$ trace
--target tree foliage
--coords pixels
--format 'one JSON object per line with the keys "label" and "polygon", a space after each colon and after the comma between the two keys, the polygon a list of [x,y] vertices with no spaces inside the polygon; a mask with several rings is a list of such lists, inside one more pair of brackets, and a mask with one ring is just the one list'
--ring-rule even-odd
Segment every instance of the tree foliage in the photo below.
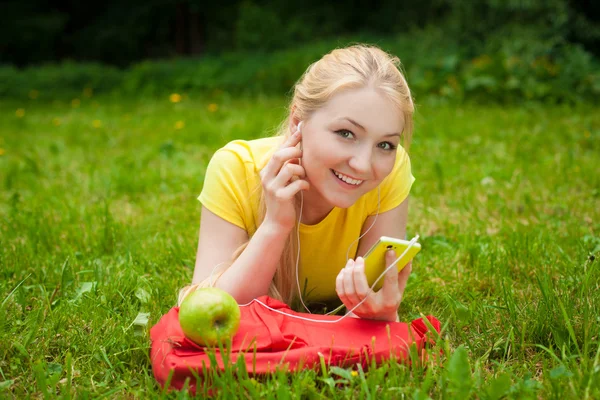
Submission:
{"label": "tree foliage", "polygon": [[255,0],[207,2],[199,0],[131,0],[126,2],[114,0],[78,2],[70,0],[54,1],[32,0],[28,2],[10,0],[3,3],[4,22],[0,27],[0,62],[21,66],[65,59],[100,62],[123,66],[142,59],[192,55],[218,54],[227,51],[269,51],[296,46],[309,41],[362,32],[383,35],[396,34],[429,25],[442,26],[447,33],[459,39],[461,46],[475,54],[491,33],[500,31],[511,25],[532,26],[545,38],[580,44],[596,55],[600,55],[600,5],[590,0],[426,0],[398,2],[394,0],[353,0],[341,3],[310,0],[291,2],[280,0]]}

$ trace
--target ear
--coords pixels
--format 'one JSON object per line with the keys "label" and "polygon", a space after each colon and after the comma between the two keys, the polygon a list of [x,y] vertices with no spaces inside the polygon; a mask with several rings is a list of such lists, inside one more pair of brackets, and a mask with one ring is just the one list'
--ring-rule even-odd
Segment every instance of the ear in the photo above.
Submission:
{"label": "ear", "polygon": [[296,114],[296,107],[297,106],[293,105],[290,113],[289,122],[289,129],[290,135],[296,132],[301,121]]}

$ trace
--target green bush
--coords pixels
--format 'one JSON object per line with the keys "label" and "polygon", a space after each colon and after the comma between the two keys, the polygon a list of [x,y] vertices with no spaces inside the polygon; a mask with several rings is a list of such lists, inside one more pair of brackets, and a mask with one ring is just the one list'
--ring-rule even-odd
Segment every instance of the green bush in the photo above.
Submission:
{"label": "green bush", "polygon": [[126,76],[125,72],[114,67],[95,63],[79,63],[68,61],[60,64],[50,64],[27,68],[19,70],[11,66],[0,66],[0,96],[23,98],[32,95],[32,91],[39,94],[40,98],[50,98],[76,96],[86,93],[90,95],[95,91],[101,92],[114,90],[122,86]]}
{"label": "green bush", "polygon": [[600,69],[598,60],[579,46],[551,37],[546,37],[534,28],[511,27],[492,34],[482,46],[472,47],[462,46],[459,41],[438,28],[418,30],[395,37],[379,38],[365,35],[348,39],[331,40],[273,52],[235,52],[195,59],[191,58],[157,61],[145,61],[122,70],[98,64],[86,64],[69,62],[19,70],[12,67],[0,67],[0,96],[24,98],[35,90],[43,98],[76,96],[84,91],[96,93],[115,93],[125,95],[159,95],[170,93],[220,91],[234,94],[287,93],[309,64],[317,60],[329,50],[356,42],[373,43],[401,58],[407,78],[416,98],[433,95],[447,100],[510,103],[525,100],[537,100],[553,103],[591,101],[596,102],[600,95]]}

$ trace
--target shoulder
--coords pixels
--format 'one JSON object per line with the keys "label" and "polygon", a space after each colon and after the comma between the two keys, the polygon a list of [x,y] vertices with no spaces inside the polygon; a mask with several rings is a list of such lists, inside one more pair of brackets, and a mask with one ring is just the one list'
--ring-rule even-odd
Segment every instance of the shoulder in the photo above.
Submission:
{"label": "shoulder", "polygon": [[378,188],[373,190],[366,194],[364,200],[370,216],[378,212],[385,212],[399,205],[407,198],[415,179],[412,173],[410,158],[405,149],[399,146],[397,152],[394,167],[387,177],[382,181]]}
{"label": "shoulder", "polygon": [[211,163],[222,163],[232,168],[231,162],[240,166],[244,165],[247,169],[251,169],[258,171],[264,167],[282,139],[281,137],[268,137],[252,140],[235,140],[228,143],[224,146],[216,151],[211,160]]}
{"label": "shoulder", "polygon": [[397,150],[396,158],[394,166],[390,174],[386,177],[382,183],[382,186],[386,187],[393,186],[404,183],[405,180],[412,177],[412,174],[410,158],[407,151],[403,147],[399,146]]}

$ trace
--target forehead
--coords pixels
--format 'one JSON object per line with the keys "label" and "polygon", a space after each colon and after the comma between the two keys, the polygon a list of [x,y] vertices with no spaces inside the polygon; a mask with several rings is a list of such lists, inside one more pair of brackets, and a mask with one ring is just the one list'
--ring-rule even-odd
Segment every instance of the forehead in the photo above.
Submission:
{"label": "forehead", "polygon": [[343,118],[350,118],[362,125],[370,133],[375,133],[382,134],[396,132],[401,133],[404,123],[402,114],[399,108],[386,96],[373,88],[365,88],[344,90],[331,97],[325,105],[314,113],[313,117],[320,122],[325,123],[331,123],[336,120]]}

